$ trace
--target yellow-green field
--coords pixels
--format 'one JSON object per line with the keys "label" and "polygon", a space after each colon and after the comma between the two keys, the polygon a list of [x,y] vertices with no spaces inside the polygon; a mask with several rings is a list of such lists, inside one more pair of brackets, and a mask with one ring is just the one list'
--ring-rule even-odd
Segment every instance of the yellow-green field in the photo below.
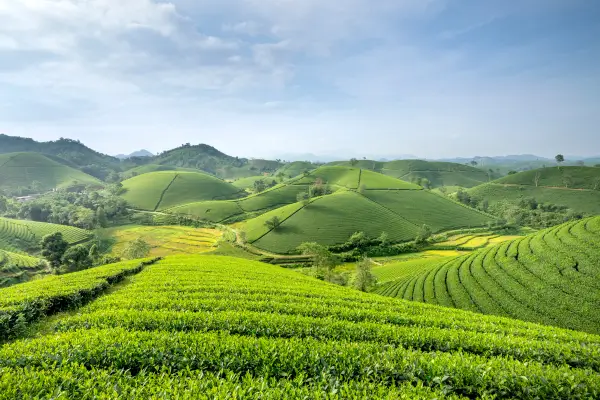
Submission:
{"label": "yellow-green field", "polygon": [[448,240],[435,244],[435,246],[445,247],[450,246],[454,246],[467,249],[475,249],[501,243],[520,237],[515,235],[496,235],[491,233],[489,234],[480,234],[478,235],[462,234],[451,237]]}
{"label": "yellow-green field", "polygon": [[178,254],[195,254],[213,251],[217,242],[222,235],[221,231],[213,229],[203,229],[179,226],[127,226],[114,229],[107,230],[110,236],[116,241],[112,248],[112,254],[116,256],[120,255],[128,242],[140,238],[149,243],[152,248],[149,256],[164,256]]}

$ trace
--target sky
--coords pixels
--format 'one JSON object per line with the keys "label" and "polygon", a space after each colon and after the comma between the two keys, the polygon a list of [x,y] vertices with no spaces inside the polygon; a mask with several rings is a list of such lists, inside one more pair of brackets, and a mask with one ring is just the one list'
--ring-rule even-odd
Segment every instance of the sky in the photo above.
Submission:
{"label": "sky", "polygon": [[231,155],[261,157],[306,153],[345,156],[393,157],[408,154],[430,158],[531,153],[549,157],[559,153],[589,156],[600,153],[600,2],[592,0],[126,0],[0,0],[0,133],[49,141],[62,137],[77,139],[97,150],[110,154],[131,152],[142,148],[157,152],[187,143],[207,143]]}

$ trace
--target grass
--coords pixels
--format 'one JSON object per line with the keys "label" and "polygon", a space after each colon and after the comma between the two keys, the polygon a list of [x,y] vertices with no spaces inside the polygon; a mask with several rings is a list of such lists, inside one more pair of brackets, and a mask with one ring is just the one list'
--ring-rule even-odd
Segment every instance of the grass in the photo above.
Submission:
{"label": "grass", "polygon": [[600,294],[598,280],[600,276],[600,217],[592,217],[584,220],[566,223],[525,237],[521,237],[479,250],[469,254],[432,264],[423,272],[401,282],[395,293],[390,291],[393,282],[381,286],[377,292],[382,294],[488,314],[510,317],[539,323],[600,334],[600,317],[597,311],[600,304]]}
{"label": "grass", "polygon": [[294,181],[294,184],[303,185],[310,185],[314,183],[318,180],[320,180],[330,185],[334,185],[352,189],[357,189],[359,185],[359,180],[361,171],[359,168],[332,166],[324,166],[312,171],[309,175],[300,177],[298,180]]}
{"label": "grass", "polygon": [[96,294],[109,284],[105,277],[120,273],[134,274],[119,286],[73,313],[60,314],[43,322],[32,337],[10,342],[0,348],[0,398],[90,398],[90,393],[99,398],[251,398],[274,399],[326,398],[331,399],[364,398],[377,399],[542,398],[546,399],[593,398],[600,392],[599,336],[368,294],[329,284],[270,265],[226,257],[186,256],[170,257],[141,270],[133,265],[106,267],[99,276],[93,269],[49,281],[43,280],[26,284],[26,291],[0,289],[0,309],[13,308],[26,298],[31,305],[41,304],[43,287],[52,288],[52,295],[67,295],[68,300],[90,288]]}
{"label": "grass", "polygon": [[73,186],[94,185],[98,186],[102,184],[99,180],[76,169],[60,163],[38,153],[10,153],[8,154],[0,154],[0,185],[4,188],[16,189],[20,187],[30,187],[34,181],[39,182],[39,192],[47,191],[56,188],[68,188]]}
{"label": "grass", "polygon": [[123,186],[126,190],[122,197],[134,207],[139,209],[153,211],[162,210],[194,202],[207,200],[228,199],[236,197],[240,190],[230,184],[212,176],[198,172],[162,171],[148,173],[131,178],[123,182]]}
{"label": "grass", "polygon": [[278,181],[277,178],[270,176],[264,176],[254,176],[243,178],[241,178],[231,182],[232,185],[241,190],[252,189],[256,181],[263,180],[266,182],[272,182],[273,180]]}
{"label": "grass", "polygon": [[159,257],[177,254],[195,254],[209,252],[215,250],[216,243],[222,235],[221,231],[213,229],[202,229],[179,226],[126,226],[122,227],[105,229],[105,235],[113,239],[112,255],[119,256],[127,244],[131,241],[140,238],[147,242],[152,247],[149,256],[154,257]]}
{"label": "grass", "polygon": [[581,212],[590,215],[596,215],[600,214],[600,190],[584,190],[574,189],[537,187],[529,185],[509,185],[494,183],[489,183],[468,190],[469,194],[480,199],[487,199],[490,205],[503,200],[513,201],[517,201],[524,198],[531,197],[535,198],[539,202],[565,206],[577,212]]}

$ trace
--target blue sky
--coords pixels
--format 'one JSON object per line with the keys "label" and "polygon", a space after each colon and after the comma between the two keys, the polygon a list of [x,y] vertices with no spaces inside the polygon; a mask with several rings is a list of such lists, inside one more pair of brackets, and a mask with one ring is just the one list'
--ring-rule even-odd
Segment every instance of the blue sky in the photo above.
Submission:
{"label": "blue sky", "polygon": [[379,157],[413,154],[430,158],[528,153],[550,156],[556,154],[599,155],[600,147],[600,3],[592,0],[377,0],[0,0],[0,133],[51,140],[62,136],[79,139],[95,149],[112,154],[145,148],[155,152],[185,143],[208,143],[228,153],[241,156],[271,157],[292,153],[305,153]]}

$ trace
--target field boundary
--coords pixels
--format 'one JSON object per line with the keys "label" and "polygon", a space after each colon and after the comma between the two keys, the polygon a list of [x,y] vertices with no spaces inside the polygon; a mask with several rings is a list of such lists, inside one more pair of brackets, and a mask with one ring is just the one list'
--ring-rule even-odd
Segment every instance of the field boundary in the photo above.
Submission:
{"label": "field boundary", "polygon": [[171,181],[162,192],[157,204],[156,205],[153,211],[157,211],[158,209],[158,208],[163,200],[164,196],[179,175],[180,174],[175,174],[175,175]]}

